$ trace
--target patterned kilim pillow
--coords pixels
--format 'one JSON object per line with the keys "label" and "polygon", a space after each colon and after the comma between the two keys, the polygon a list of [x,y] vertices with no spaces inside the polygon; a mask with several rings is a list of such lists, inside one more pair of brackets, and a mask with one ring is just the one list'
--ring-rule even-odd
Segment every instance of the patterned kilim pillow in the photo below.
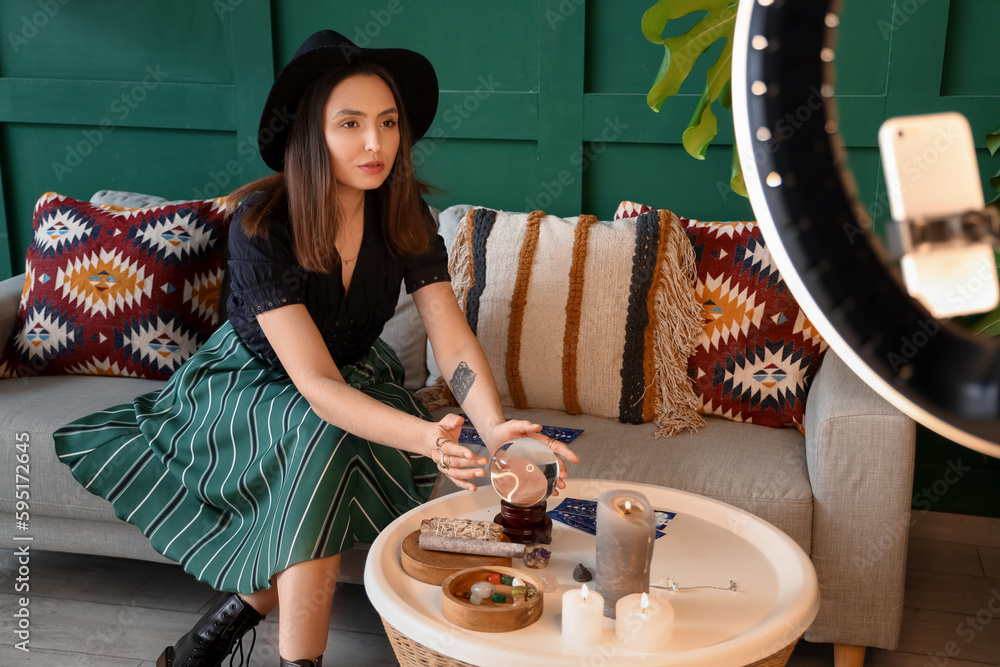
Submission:
{"label": "patterned kilim pillow", "polygon": [[[764,243],[763,235],[755,222],[702,222],[680,218],[697,256],[696,296],[703,309],[704,329],[699,337],[696,350],[689,360],[688,369],[699,404],[698,412],[773,427],[796,426],[801,428],[807,389],[824,356],[827,345],[805,316],[780,276]],[[615,218],[643,210],[643,205],[622,201]]]}
{"label": "patterned kilim pillow", "polygon": [[696,401],[685,375],[687,359],[701,330],[700,307],[693,297],[694,255],[676,216],[661,211],[619,222],[599,222],[592,216],[563,219],[537,211],[531,214],[502,212],[481,208],[471,210],[459,225],[450,260],[451,281],[464,311],[490,362],[505,406],[557,409],[573,414],[586,413],[630,423],[657,422],[661,437],[704,424],[695,412]]}
{"label": "patterned kilim pillow", "polygon": [[0,356],[0,378],[63,374],[106,375],[166,379],[209,337],[217,325],[230,213],[222,199],[137,209],[93,205],[48,192],[36,204],[33,223],[34,235],[26,256],[25,282],[14,333]]}

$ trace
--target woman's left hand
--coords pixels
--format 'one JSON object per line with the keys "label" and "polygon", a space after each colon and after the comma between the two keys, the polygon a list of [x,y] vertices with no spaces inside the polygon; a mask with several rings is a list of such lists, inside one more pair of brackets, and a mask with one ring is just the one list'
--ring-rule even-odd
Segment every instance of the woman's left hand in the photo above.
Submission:
{"label": "woman's left hand", "polygon": [[[519,437],[530,437],[537,440],[547,446],[558,456],[572,463],[579,463],[579,458],[566,444],[540,433],[542,426],[526,420],[510,420],[496,426],[485,441],[491,458],[498,448],[504,444]],[[565,488],[565,479],[567,472],[567,466],[562,463],[559,467],[559,478],[552,496],[559,496],[558,489]]]}

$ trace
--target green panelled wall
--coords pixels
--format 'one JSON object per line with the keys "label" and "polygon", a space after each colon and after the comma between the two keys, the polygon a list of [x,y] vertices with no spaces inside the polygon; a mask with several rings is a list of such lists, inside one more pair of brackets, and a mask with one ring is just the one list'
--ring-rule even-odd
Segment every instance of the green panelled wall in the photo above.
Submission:
{"label": "green panelled wall", "polygon": [[[609,218],[620,199],[628,198],[667,207],[694,219],[751,218],[750,205],[727,188],[732,132],[727,111],[719,110],[720,134],[703,162],[686,156],[679,142],[719,43],[700,62],[678,96],[656,114],[645,105],[645,94],[659,65],[663,49],[643,39],[638,22],[652,0],[510,0],[500,3],[470,3],[464,0],[374,0],[366,3],[307,0],[190,0],[159,1],[99,0],[6,0],[0,4],[0,180],[0,278],[21,271],[34,201],[49,189],[83,199],[102,187],[149,192],[172,198],[214,197],[266,172],[254,150],[256,120],[274,70],[289,60],[302,39],[319,27],[334,27],[367,46],[406,46],[427,54],[439,71],[442,93],[436,124],[414,153],[423,178],[445,191],[432,199],[439,206],[462,202],[519,210],[538,208],[564,216],[586,212]],[[978,140],[1000,120],[1000,76],[989,60],[989,27],[1000,14],[996,0],[846,0],[839,34],[837,96],[842,128],[861,196],[880,229],[888,213],[876,142],[878,124],[891,115],[957,108],[970,118]],[[983,182],[997,169],[982,149]],[[692,20],[673,28],[685,31]]]}
{"label": "green panelled wall", "polygon": [[[644,98],[662,58],[662,48],[643,39],[638,24],[651,0],[509,0],[487,3],[464,0],[3,0],[0,13],[0,279],[22,272],[34,201],[47,190],[87,200],[99,188],[140,191],[177,199],[217,196],[267,172],[255,151],[256,123],[271,80],[307,35],[323,26],[337,29],[364,46],[404,46],[424,53],[436,66],[442,88],[439,112],[431,132],[414,150],[422,178],[444,191],[431,197],[437,207],[463,202],[513,210],[542,209],[562,216],[589,212],[607,220],[621,199],[641,200],[698,219],[745,219],[753,216],[749,203],[727,189],[733,137],[728,111],[718,110],[720,133],[703,162],[688,157],[679,143],[711,62],[700,62],[676,99],[667,101],[659,115],[648,110]],[[979,148],[983,183],[1000,167],[985,151],[983,136],[1000,123],[1000,75],[991,46],[1000,11],[997,0],[845,0],[838,37],[836,93],[842,131],[861,196],[880,230],[889,214],[875,137],[880,123],[889,116],[955,109],[970,118]],[[922,436],[923,475],[932,483],[943,466],[966,451]],[[1000,478],[995,462],[982,461],[975,472]],[[686,31],[696,16],[672,28]]]}
{"label": "green panelled wall", "polygon": [[106,0],[5,0],[0,5],[0,165],[3,199],[0,211],[0,278],[23,271],[23,254],[29,242],[33,204],[47,190],[87,200],[98,189],[118,189],[154,193],[171,198],[191,198],[228,192],[235,184],[264,171],[251,143],[239,144],[254,137],[261,103],[273,76],[271,8],[267,0],[226,0],[216,3],[199,0],[146,1]]}

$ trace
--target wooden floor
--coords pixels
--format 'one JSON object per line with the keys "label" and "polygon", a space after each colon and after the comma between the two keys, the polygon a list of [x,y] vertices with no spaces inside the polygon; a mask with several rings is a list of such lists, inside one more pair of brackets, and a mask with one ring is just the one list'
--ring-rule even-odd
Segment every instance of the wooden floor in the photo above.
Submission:
{"label": "wooden floor", "polygon": [[[11,549],[0,549],[0,667],[152,667],[159,652],[189,628],[210,602],[214,593],[173,566],[130,560],[38,552],[31,555],[30,596],[30,653],[15,650],[14,619],[18,596],[14,593],[15,566]],[[897,651],[869,650],[865,665],[873,667],[976,667],[1000,665],[1000,614],[990,610],[1000,610],[1000,519],[917,512],[911,536],[903,632]],[[327,667],[396,665],[393,653],[361,585],[341,585],[336,593],[326,661]],[[276,613],[260,625],[252,666],[278,667]],[[790,667],[824,667],[833,665],[831,645],[800,643],[790,661]]]}

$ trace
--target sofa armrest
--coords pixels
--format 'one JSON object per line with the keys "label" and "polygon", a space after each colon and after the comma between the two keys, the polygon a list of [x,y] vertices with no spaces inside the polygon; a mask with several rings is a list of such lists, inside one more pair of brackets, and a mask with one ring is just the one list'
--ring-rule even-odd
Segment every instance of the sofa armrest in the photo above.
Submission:
{"label": "sofa armrest", "polygon": [[[915,444],[915,423],[882,398],[838,358],[832,350],[827,353],[807,396],[805,415],[806,457],[814,501],[811,557],[820,581],[821,599],[819,616],[806,634],[808,641],[871,646],[893,650],[897,646],[902,618],[908,536],[910,526]],[[844,636],[844,628],[857,628],[857,636]]]}
{"label": "sofa armrest", "polygon": [[13,332],[17,316],[24,283],[24,273],[0,282],[0,351]]}

